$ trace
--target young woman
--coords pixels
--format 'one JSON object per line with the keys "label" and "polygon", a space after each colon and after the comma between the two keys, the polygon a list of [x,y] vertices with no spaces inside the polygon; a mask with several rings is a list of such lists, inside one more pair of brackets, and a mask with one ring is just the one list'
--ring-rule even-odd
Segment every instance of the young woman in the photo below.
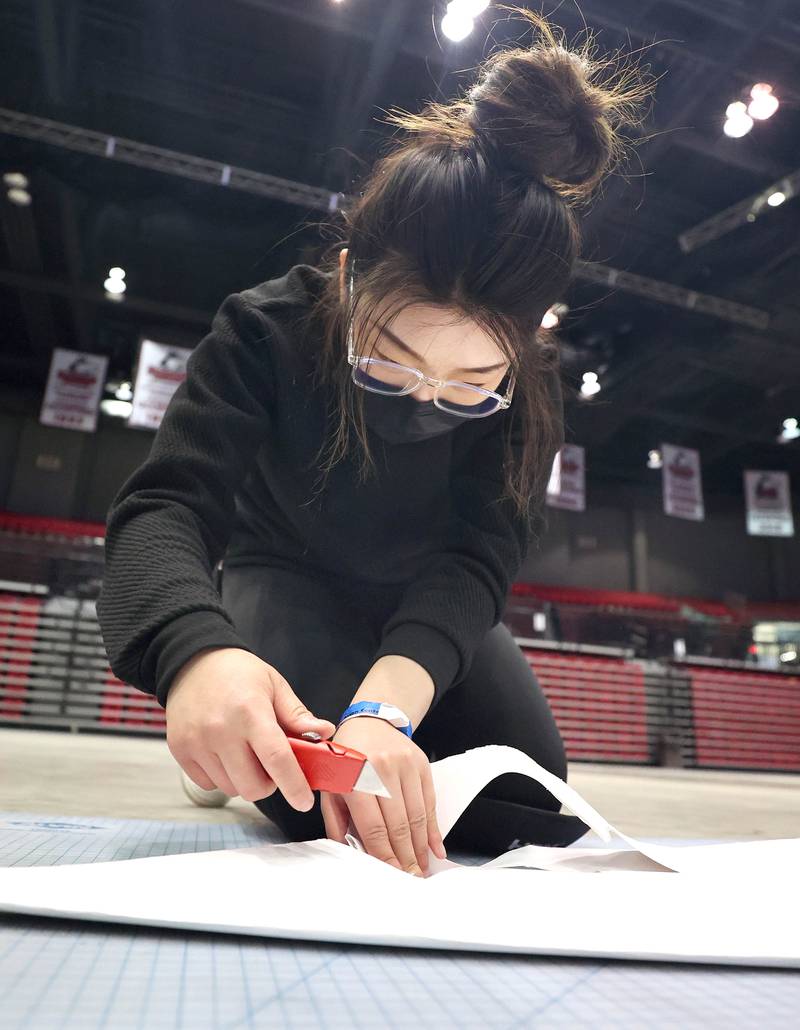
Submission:
{"label": "young woman", "polygon": [[[251,800],[293,839],[343,838],[351,818],[368,852],[417,876],[427,867],[428,847],[443,856],[429,761],[498,742],[520,748],[561,778],[567,776],[563,743],[536,677],[502,620],[507,593],[543,523],[543,496],[554,456],[564,438],[557,351],[538,327],[547,308],[564,295],[580,244],[574,205],[587,198],[622,153],[617,127],[631,118],[645,89],[629,68],[602,81],[589,47],[570,52],[541,18],[523,11],[542,37],[533,48],[500,51],[487,61],[467,98],[393,118],[409,135],[378,161],[347,219],[347,234],[321,268],[297,264],[283,276],[227,297],[190,360],[187,380],[174,395],[148,458],[117,495],[108,519],[106,576],[98,613],[115,674],[155,696],[167,712],[167,746],[196,785]],[[568,844],[585,830],[544,790],[523,776],[507,773],[482,790],[452,832],[449,843],[494,854],[523,842]],[[391,800],[361,793],[314,796],[285,738],[311,729],[365,753],[392,794]],[[348,711],[363,701],[382,703],[380,711]],[[224,555],[220,597],[213,572]]]}

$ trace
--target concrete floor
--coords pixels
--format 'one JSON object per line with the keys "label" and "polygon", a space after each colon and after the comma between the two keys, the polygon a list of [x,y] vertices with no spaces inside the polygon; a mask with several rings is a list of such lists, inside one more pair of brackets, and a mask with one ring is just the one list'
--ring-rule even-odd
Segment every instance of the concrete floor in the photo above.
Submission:
{"label": "concrete floor", "polygon": [[[0,728],[0,811],[26,811],[47,814],[219,822],[261,821],[264,817],[251,803],[235,797],[222,809],[204,809],[190,803],[181,790],[178,768],[163,739],[137,738],[114,735]],[[800,776],[612,766],[583,763],[570,767],[569,782],[609,821],[631,835],[646,837],[745,839],[800,836]]]}

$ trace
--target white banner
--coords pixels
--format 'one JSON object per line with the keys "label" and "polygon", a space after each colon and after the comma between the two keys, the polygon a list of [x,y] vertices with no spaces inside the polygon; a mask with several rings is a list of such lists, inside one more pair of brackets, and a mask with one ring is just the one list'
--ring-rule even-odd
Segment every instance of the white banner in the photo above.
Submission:
{"label": "white banner", "polygon": [[747,531],[749,535],[789,537],[794,535],[789,473],[780,471],[746,470],[744,476],[747,516]]}
{"label": "white banner", "polygon": [[552,470],[546,493],[546,502],[549,506],[577,511],[585,511],[585,448],[574,444],[564,444],[554,459]]}
{"label": "white banner", "polygon": [[98,406],[105,379],[108,361],[108,357],[57,348],[53,352],[46,389],[40,414],[40,422],[45,425],[90,432],[96,430]]}
{"label": "white banner", "polygon": [[704,506],[699,451],[692,449],[679,447],[669,444],[662,444],[662,454],[663,474],[662,478],[664,511],[668,515],[694,520],[704,520]]}
{"label": "white banner", "polygon": [[153,429],[158,429],[168,405],[175,391],[186,377],[186,364],[192,349],[166,345],[150,340],[142,340],[140,349],[129,425]]}

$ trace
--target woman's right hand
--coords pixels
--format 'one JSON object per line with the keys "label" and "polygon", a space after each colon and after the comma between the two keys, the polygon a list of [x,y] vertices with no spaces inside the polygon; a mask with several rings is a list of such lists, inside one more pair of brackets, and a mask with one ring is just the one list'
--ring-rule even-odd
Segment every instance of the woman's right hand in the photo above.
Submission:
{"label": "woman's right hand", "polygon": [[295,809],[307,812],[314,804],[314,795],[287,740],[286,733],[298,736],[309,729],[328,739],[335,731],[334,723],[314,717],[303,704],[279,671],[250,652],[237,648],[218,648],[197,653],[178,671],[166,696],[167,744],[175,759],[193,781],[205,789],[219,788],[227,794],[251,801],[263,799],[278,789]]}

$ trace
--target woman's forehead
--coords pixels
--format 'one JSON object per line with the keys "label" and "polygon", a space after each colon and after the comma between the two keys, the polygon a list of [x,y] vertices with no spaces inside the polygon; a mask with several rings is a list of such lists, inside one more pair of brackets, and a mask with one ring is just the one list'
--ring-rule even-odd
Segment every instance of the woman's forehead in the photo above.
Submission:
{"label": "woman's forehead", "polygon": [[[494,339],[474,320],[454,309],[415,303],[402,308],[382,330],[381,342],[411,356],[406,349],[412,350],[431,364],[448,363],[453,367],[454,354],[458,356],[458,364],[465,369],[499,364],[507,365],[507,360]],[[383,307],[372,319],[376,327],[385,322],[387,308]]]}

